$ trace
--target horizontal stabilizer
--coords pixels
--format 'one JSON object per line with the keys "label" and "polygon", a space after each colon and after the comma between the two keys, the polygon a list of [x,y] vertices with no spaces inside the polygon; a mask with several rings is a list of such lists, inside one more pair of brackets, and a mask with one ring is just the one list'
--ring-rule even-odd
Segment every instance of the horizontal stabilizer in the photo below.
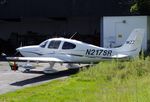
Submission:
{"label": "horizontal stabilizer", "polygon": [[120,59],[121,58],[125,58],[130,57],[128,55],[118,54],[119,55],[115,55],[111,57],[115,59],[116,58]]}

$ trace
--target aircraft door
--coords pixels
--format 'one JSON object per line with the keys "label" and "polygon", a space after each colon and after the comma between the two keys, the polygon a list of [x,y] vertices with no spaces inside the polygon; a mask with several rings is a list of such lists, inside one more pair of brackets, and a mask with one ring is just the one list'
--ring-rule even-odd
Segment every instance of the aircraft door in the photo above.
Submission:
{"label": "aircraft door", "polygon": [[60,40],[53,40],[51,41],[50,41],[47,47],[48,51],[47,49],[48,52],[46,53],[51,56],[54,56],[59,50],[59,49],[61,42]]}
{"label": "aircraft door", "polygon": [[[126,29],[130,29],[130,26],[128,25],[128,23],[126,23],[126,20],[123,20],[123,21],[117,22],[115,23],[115,34],[116,34],[116,47],[119,47],[119,46],[123,45],[126,39],[127,39],[130,33],[130,30],[127,31]],[[125,28],[127,28],[125,29]]]}

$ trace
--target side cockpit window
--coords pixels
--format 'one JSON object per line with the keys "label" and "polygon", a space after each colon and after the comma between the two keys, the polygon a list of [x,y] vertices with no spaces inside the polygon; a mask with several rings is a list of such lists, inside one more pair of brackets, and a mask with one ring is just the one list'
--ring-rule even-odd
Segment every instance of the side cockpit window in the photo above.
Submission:
{"label": "side cockpit window", "polygon": [[45,48],[47,44],[48,41],[45,41],[41,43],[40,46],[41,48]]}
{"label": "side cockpit window", "polygon": [[58,49],[60,45],[61,41],[52,40],[49,44],[48,47],[50,49]]}
{"label": "side cockpit window", "polygon": [[62,49],[73,49],[77,46],[75,44],[68,42],[64,42],[63,47],[62,45]]}

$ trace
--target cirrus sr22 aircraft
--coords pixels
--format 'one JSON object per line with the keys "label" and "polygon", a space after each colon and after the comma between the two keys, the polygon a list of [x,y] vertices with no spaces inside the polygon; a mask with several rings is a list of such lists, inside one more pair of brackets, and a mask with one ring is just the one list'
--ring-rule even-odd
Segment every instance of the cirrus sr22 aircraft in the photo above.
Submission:
{"label": "cirrus sr22 aircraft", "polygon": [[[20,52],[23,57],[7,57],[6,56],[7,60],[12,60],[25,61],[30,62],[28,61],[43,62],[48,62],[50,65],[50,67],[45,69],[44,71],[45,73],[49,73],[52,69],[55,63],[68,63],[68,64],[70,67],[74,65],[72,64],[79,63],[79,64],[86,63],[93,63],[98,62],[102,60],[116,59],[120,59],[133,58],[138,55],[141,49],[142,41],[144,37],[144,29],[134,29],[131,33],[128,38],[122,46],[117,48],[106,48],[100,47],[93,45],[89,44],[79,41],[71,39],[61,38],[55,38],[49,39],[45,41],[38,45],[34,46],[30,46],[20,47],[16,49],[16,50]],[[32,67],[27,64],[23,67],[28,70]],[[15,67],[17,65],[15,65],[11,67]]]}

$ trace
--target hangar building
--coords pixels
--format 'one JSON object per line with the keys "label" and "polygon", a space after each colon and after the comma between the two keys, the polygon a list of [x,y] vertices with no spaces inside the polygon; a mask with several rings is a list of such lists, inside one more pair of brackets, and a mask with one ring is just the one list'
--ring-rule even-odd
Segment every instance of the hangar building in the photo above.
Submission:
{"label": "hangar building", "polygon": [[121,0],[102,0],[104,1],[98,0],[0,0],[0,52],[5,52],[10,54],[14,53],[14,49],[22,45],[23,46],[33,44],[37,44],[46,39],[53,37],[71,37],[75,32],[79,32],[78,33],[74,38],[80,40],[100,46],[103,46],[104,42],[103,39],[105,30],[103,30],[104,28],[103,23],[104,25],[105,16],[109,17],[110,16],[128,16],[132,15],[129,10],[130,9],[130,5],[129,4],[131,0],[125,0],[127,1]]}
{"label": "hangar building", "polygon": [[110,17],[106,16],[108,17],[103,17],[103,32],[102,36],[103,34],[102,40],[104,48],[105,47],[114,47],[121,46],[125,41],[128,37],[132,31],[133,29],[138,28],[143,28],[145,30],[143,43],[142,44],[142,49],[150,51],[150,30],[149,32],[150,26],[150,16],[116,16]]}

